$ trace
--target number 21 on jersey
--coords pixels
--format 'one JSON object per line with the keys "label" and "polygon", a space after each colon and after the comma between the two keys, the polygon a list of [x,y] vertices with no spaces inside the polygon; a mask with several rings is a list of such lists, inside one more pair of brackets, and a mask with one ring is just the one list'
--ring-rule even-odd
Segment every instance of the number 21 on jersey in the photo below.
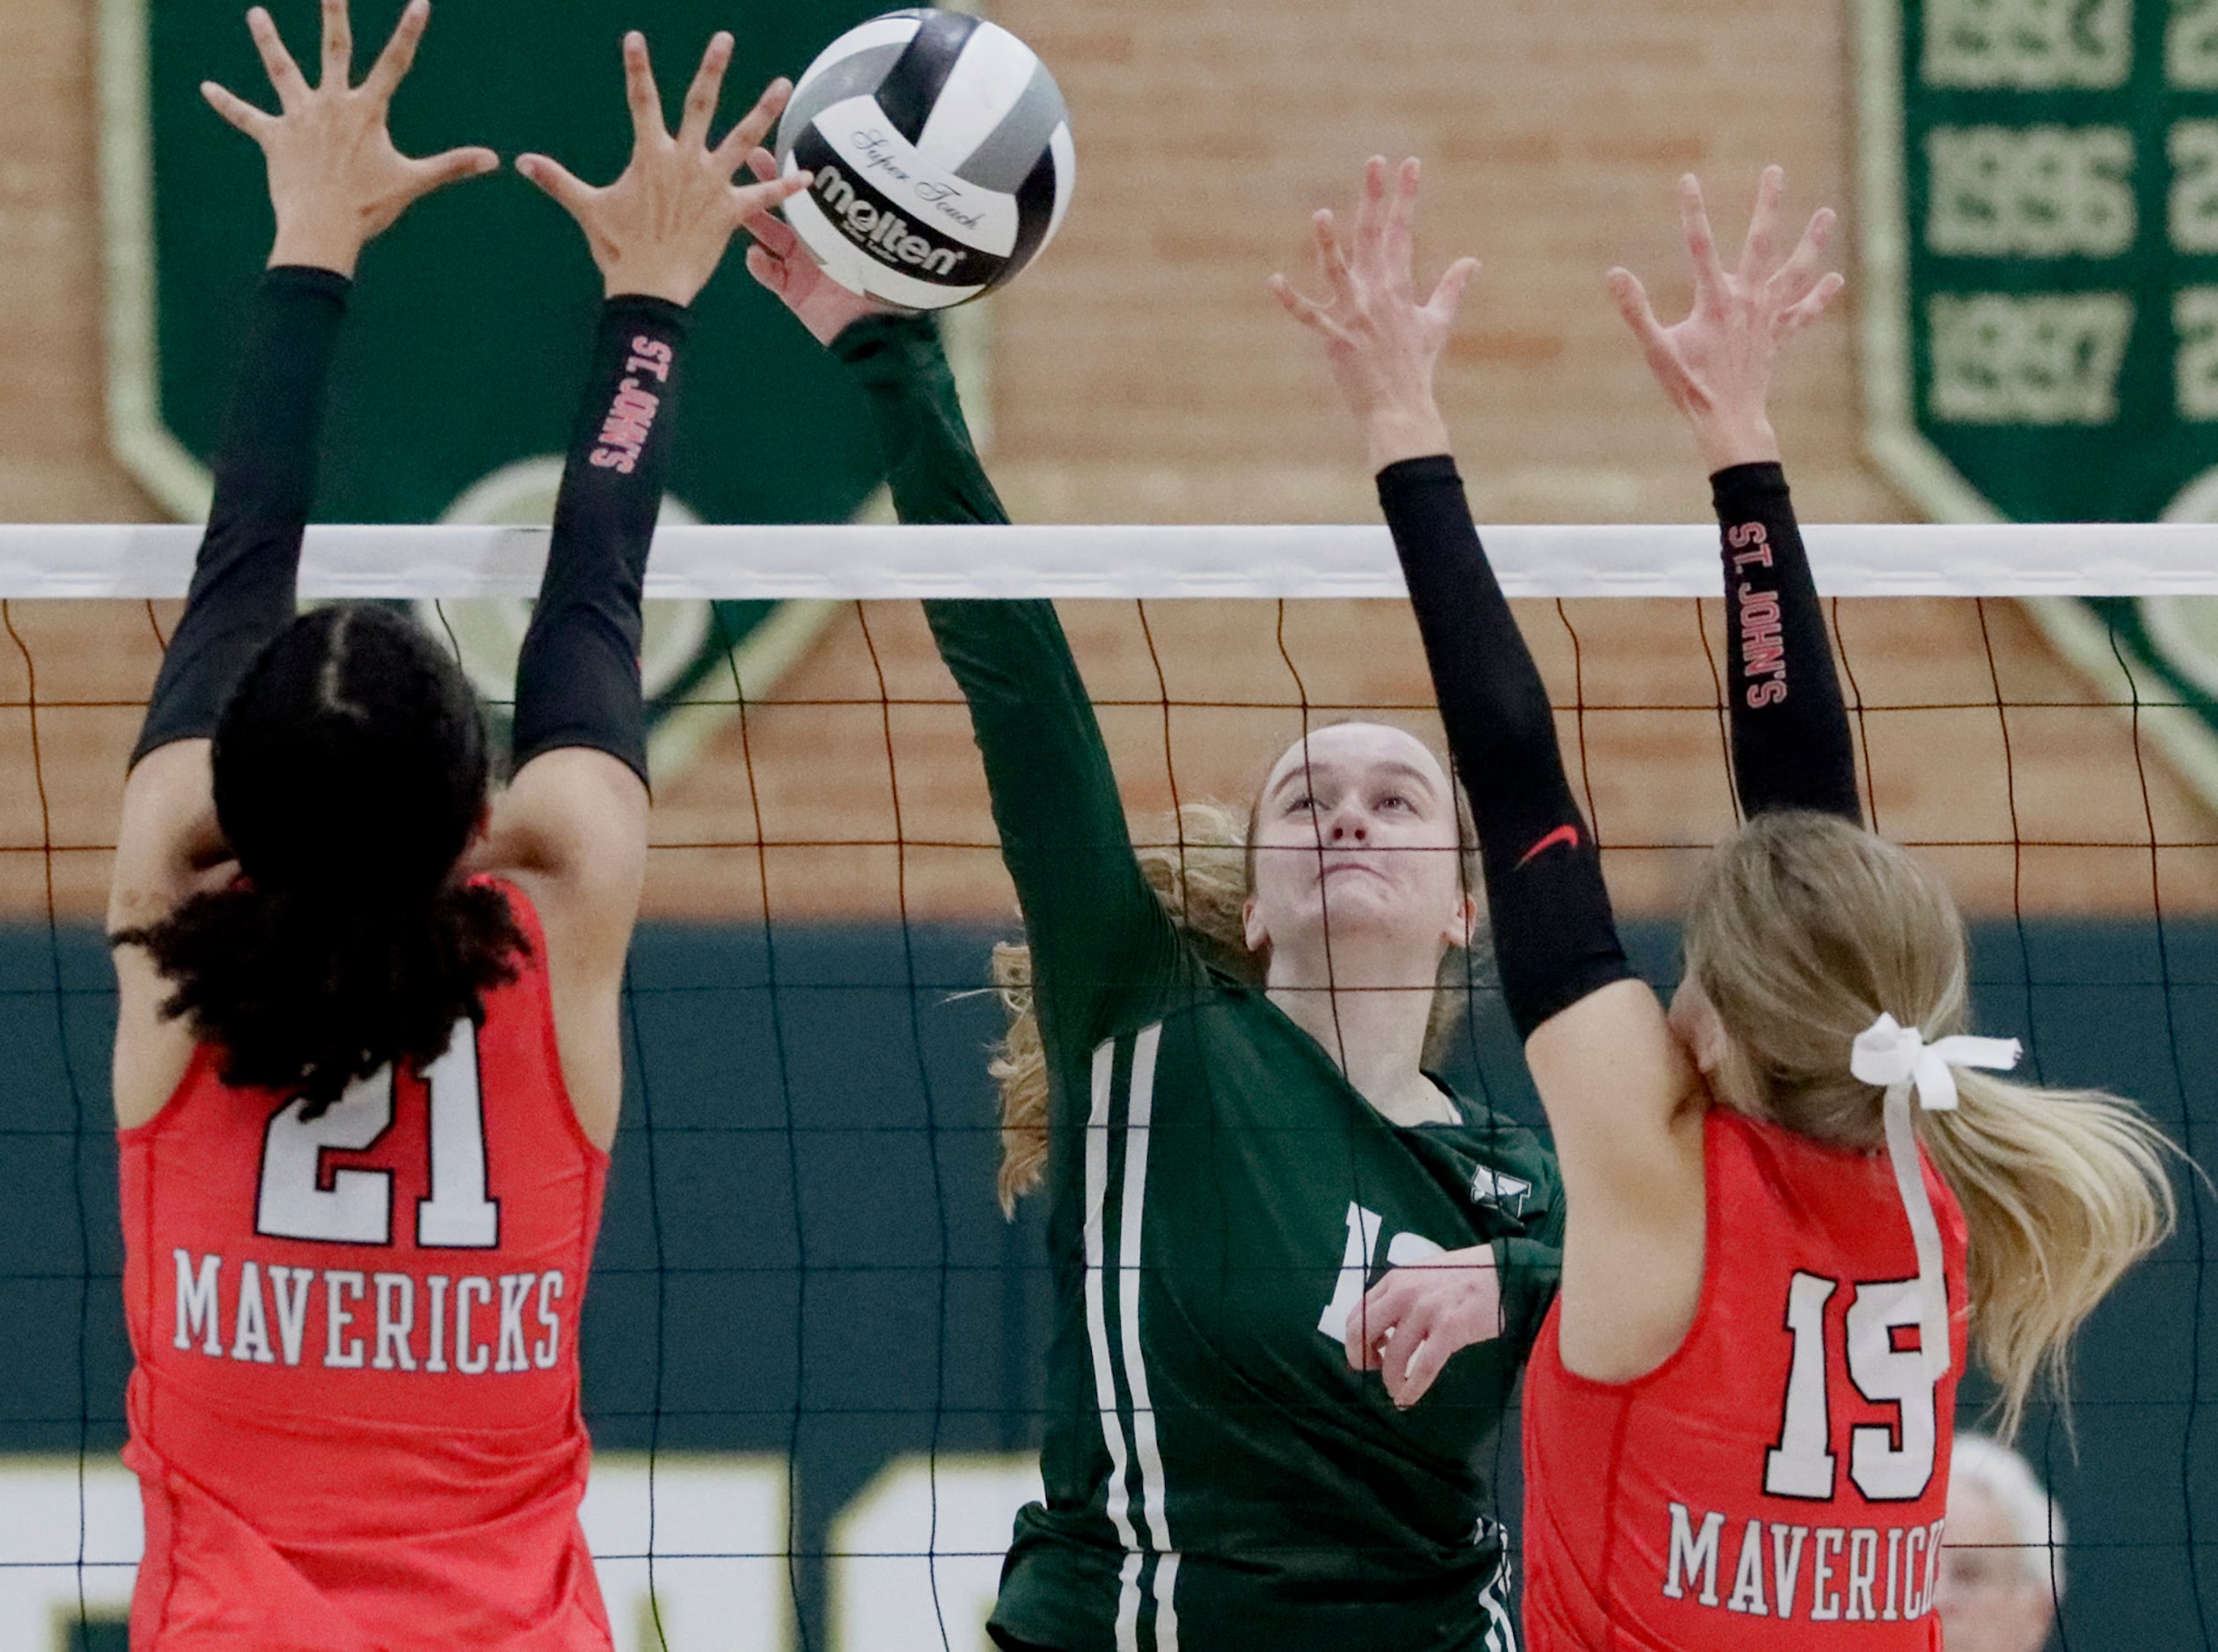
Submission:
{"label": "number 21 on jersey", "polygon": [[[325,1152],[367,1151],[384,1137],[394,1119],[396,1078],[390,1065],[349,1086],[339,1100],[313,1120],[304,1118],[304,1097],[275,1113],[266,1130],[257,1199],[256,1232],[267,1237],[384,1246],[392,1243],[392,1173],[342,1167],[323,1176]],[[489,1197],[476,1025],[466,1018],[457,1023],[447,1050],[422,1075],[428,1094],[429,1194],[417,1202],[415,1242],[421,1248],[491,1249],[499,1245],[499,1201]]]}
{"label": "number 21 on jersey", "polygon": [[1876,1502],[1914,1501],[1924,1495],[1934,1471],[1936,1448],[1936,1368],[1922,1348],[1897,1346],[1897,1331],[1919,1326],[1921,1318],[1917,1279],[1851,1283],[1797,1270],[1790,1286],[1784,1318],[1793,1350],[1777,1444],[1767,1452],[1763,1488],[1770,1496],[1828,1502],[1835,1495],[1837,1462],[1832,1447],[1831,1370],[1827,1309],[1838,1291],[1852,1291],[1846,1312],[1846,1368],[1849,1378],[1864,1401],[1896,1408],[1897,1423],[1854,1426],[1849,1432],[1849,1477],[1866,1500]]}

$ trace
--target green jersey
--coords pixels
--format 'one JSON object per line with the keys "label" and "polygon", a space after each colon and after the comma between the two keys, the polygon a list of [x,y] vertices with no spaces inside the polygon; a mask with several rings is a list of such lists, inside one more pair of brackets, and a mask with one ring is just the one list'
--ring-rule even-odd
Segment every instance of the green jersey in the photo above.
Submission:
{"label": "green jersey", "polygon": [[[1092,709],[1050,603],[1024,600],[928,603],[938,646],[969,701],[1005,858],[1021,902],[1052,1096],[1047,1197],[1056,1310],[1042,1471],[1047,1498],[1021,1513],[992,1625],[1006,1641],[1067,1652],[1255,1647],[1406,1652],[1512,1648],[1504,1545],[1482,1464],[1556,1282],[1563,1202],[1553,1157],[1530,1131],[1460,1098],[1456,1123],[1399,1128],[1366,1103],[1319,1044],[1256,989],[1213,969],[1170,919],[1136,863],[1115,778]],[[1397,1410],[1377,1375],[1352,1372],[1342,1349],[1345,1317],[1387,1268],[1485,1242],[1495,1246],[1507,1316],[1505,1334],[1458,1353],[1417,1406]],[[876,406],[904,520],[1003,520],[970,449],[928,325],[873,321],[840,341]]]}

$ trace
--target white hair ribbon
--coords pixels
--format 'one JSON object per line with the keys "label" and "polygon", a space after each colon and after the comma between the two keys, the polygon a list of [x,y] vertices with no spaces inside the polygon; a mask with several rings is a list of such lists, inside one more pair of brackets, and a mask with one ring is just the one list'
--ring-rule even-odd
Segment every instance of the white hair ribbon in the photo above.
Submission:
{"label": "white hair ribbon", "polygon": [[1854,1078],[1885,1088],[1885,1121],[1886,1143],[1898,1188],[1912,1231],[1919,1265],[1922,1346],[1936,1379],[1948,1371],[1951,1358],[1945,1272],[1936,1221],[1925,1185],[1908,1102],[1914,1087],[1923,1110],[1949,1111],[1959,1105],[1954,1066],[2006,1071],[2015,1068],[2022,1054],[2018,1041],[1953,1034],[1928,1044],[1919,1028],[1903,1027],[1884,1012],[1852,1044],[1850,1068]]}

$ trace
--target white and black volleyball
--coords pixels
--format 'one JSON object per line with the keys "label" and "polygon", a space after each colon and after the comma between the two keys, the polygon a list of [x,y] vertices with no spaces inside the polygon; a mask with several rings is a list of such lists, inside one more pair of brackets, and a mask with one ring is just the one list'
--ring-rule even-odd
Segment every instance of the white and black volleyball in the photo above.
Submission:
{"label": "white and black volleyball", "polygon": [[789,223],[829,274],[852,289],[905,309],[941,309],[961,303],[1006,284],[1050,242],[1067,209],[1074,176],[1074,151],[1065,103],[1054,79],[1035,54],[1009,31],[968,15],[933,8],[894,11],[860,25],[833,41],[801,77],[780,122],[775,151],[783,172],[812,171],[813,187],[782,208]]}

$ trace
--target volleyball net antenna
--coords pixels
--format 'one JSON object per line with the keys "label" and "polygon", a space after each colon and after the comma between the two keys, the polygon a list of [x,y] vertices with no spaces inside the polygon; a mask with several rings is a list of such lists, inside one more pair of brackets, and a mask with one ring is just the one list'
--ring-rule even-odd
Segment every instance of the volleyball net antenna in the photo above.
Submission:
{"label": "volleyball net antenna", "polygon": [[[586,1408],[597,1454],[584,1516],[620,1648],[980,1648],[1014,1511],[1032,1496],[1052,1307],[1038,1202],[1005,1223],[994,1198],[999,1126],[985,1054],[1003,1019],[986,987],[991,946],[1016,930],[967,716],[913,598],[1058,597],[1140,841],[1168,840],[1182,804],[1247,804],[1273,759],[1309,727],[1358,717],[1402,724],[1441,746],[1423,656],[1384,530],[1372,528],[666,528],[648,575],[657,793],[646,905],[626,992],[626,1103],[582,1330]],[[2140,1100],[2191,1156],[2218,1166],[2218,527],[1810,527],[1805,535],[1834,629],[1870,816],[1950,880],[1973,929],[1977,1030],[2021,1038],[2042,1081],[2107,1086]],[[198,539],[190,527],[0,527],[0,1652],[119,1647],[140,1539],[137,1487],[118,1461],[126,1374],[109,1056],[114,998],[99,930],[125,764]],[[1637,966],[1661,986],[1677,978],[1675,916],[1707,849],[1735,825],[1724,708],[1728,657],[1714,528],[1610,526],[1482,530],[1544,673]],[[2218,1446],[2202,1423],[2207,1211],[2186,1197],[2180,1235],[2096,1316],[2076,1354],[2076,1456],[2053,1409],[2036,1408],[2021,1439],[2069,1521],[2063,1642],[2073,1649],[2214,1644]],[[497,715],[546,535],[501,528],[322,528],[310,531],[302,596],[406,603],[461,654]],[[1537,1123],[1513,1033],[1482,977],[1448,1077]],[[1519,1501],[1514,1418],[1487,1466],[1512,1530]]]}

